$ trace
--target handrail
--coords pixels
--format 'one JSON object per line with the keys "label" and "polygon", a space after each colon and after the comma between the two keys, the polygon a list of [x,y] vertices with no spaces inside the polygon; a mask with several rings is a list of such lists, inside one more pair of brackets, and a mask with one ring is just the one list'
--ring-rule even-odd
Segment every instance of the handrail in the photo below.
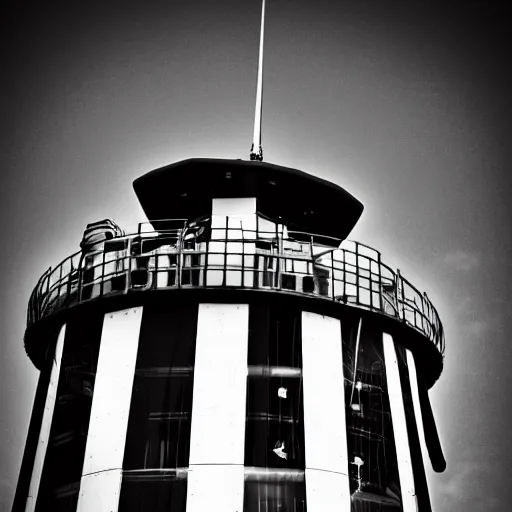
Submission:
{"label": "handrail", "polygon": [[[28,326],[58,311],[101,297],[124,294],[152,289],[171,288],[210,287],[265,289],[329,299],[394,317],[420,332],[432,342],[443,355],[445,350],[444,331],[438,314],[427,295],[418,291],[399,271],[395,271],[382,262],[380,253],[371,247],[352,241],[344,241],[338,249],[325,250],[323,244],[314,245],[314,234],[310,243],[287,238],[276,232],[277,245],[254,230],[224,226],[225,238],[187,240],[186,222],[184,229],[170,229],[163,232],[142,232],[140,226],[137,232],[98,242],[68,257],[42,275],[30,296],[27,317]],[[323,250],[320,254],[314,255],[314,249]]]}

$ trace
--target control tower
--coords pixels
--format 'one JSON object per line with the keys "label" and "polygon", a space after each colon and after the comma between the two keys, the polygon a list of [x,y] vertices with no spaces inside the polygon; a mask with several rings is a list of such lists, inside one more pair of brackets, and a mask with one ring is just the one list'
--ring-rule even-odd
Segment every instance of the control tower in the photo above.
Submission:
{"label": "control tower", "polygon": [[427,295],[418,291],[400,272],[387,266],[376,249],[346,239],[362,213],[363,205],[343,188],[298,170],[257,161],[189,159],[150,172],[134,181],[134,190],[149,221],[127,234],[110,220],[88,225],[79,251],[42,275],[30,297],[25,342],[27,354],[41,372],[13,509],[17,512],[169,512],[230,512],[431,511],[424,465],[443,471],[445,465],[427,393],[443,368],[444,337],[441,322]]}
{"label": "control tower", "polygon": [[12,512],[431,512],[424,465],[431,463],[435,471],[444,471],[445,463],[427,393],[443,369],[444,333],[437,313],[426,294],[418,291],[399,271],[386,266],[377,250],[346,239],[362,213],[363,205],[343,188],[298,170],[263,162],[261,138],[263,51],[265,4],[263,0],[254,131],[250,160],[187,159],[150,172],[134,181],[134,190],[149,221],[127,233],[109,219],[87,225],[79,251],[44,273],[29,299],[25,347],[40,376]]}

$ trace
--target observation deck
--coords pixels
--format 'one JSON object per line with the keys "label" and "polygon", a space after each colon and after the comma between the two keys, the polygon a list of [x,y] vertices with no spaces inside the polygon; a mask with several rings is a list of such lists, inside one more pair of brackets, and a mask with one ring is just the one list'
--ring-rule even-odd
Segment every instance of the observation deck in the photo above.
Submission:
{"label": "observation deck", "polygon": [[[32,293],[29,301],[27,323],[29,327],[48,317],[81,304],[119,296],[129,296],[159,290],[207,289],[252,290],[307,297],[360,309],[394,319],[409,327],[424,338],[442,357],[445,346],[443,330],[439,315],[426,294],[419,291],[397,270],[393,270],[383,262],[379,252],[361,243],[346,240],[337,248],[327,245],[325,237],[307,233],[284,232],[278,228],[274,232],[225,226],[212,229],[211,218],[192,223],[181,219],[155,221],[138,225],[137,231],[131,234],[121,234],[97,241],[67,258],[43,274]],[[154,230],[160,224],[166,225],[166,229]]]}
{"label": "observation deck", "polygon": [[185,290],[202,291],[209,301],[228,300],[230,295],[250,293],[249,302],[265,293],[272,300],[286,295],[287,301],[302,300],[322,314],[355,311],[359,315],[371,315],[372,321],[387,323],[390,329],[400,329],[404,343],[417,352],[425,368],[425,380],[432,386],[442,372],[444,349],[444,333],[438,314],[426,294],[419,291],[404,277],[384,263],[379,252],[363,244],[346,240],[363,211],[363,205],[343,188],[298,170],[261,162],[213,159],[188,159],[152,171],[133,181],[134,190],[148,219],[159,219],[140,224],[130,235],[108,220],[88,225],[81,244],[82,249],[42,275],[29,300],[25,346],[36,366],[43,350],[37,334],[38,326],[51,323],[51,319],[78,305],[109,303],[110,299],[139,304],[156,293],[181,291],[178,300],[188,294]]}

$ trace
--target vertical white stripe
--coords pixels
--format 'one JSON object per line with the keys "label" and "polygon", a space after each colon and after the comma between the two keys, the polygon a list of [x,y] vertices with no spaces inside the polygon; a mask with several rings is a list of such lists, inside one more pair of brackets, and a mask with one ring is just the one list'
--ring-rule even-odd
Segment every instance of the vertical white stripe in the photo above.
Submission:
{"label": "vertical white stripe", "polygon": [[350,512],[351,508],[351,498],[347,474],[336,473],[306,468],[305,473],[307,504],[307,508],[308,512]]}
{"label": "vertical white stripe", "polygon": [[397,458],[402,498],[403,512],[417,512],[417,506],[410,448],[407,429],[403,396],[396,351],[393,339],[389,334],[383,333],[383,344],[388,392],[390,404]]}
{"label": "vertical white stripe", "polygon": [[407,362],[409,373],[409,377],[412,395],[414,413],[420,444],[423,462],[425,470],[426,461],[429,457],[426,441],[423,421],[420,402],[417,375],[414,356],[410,350],[406,350],[407,356]]}
{"label": "vertical white stripe", "polygon": [[198,512],[206,510],[229,512],[241,512],[243,507],[243,476],[245,429],[248,334],[248,304],[199,304],[194,379],[190,456],[190,468],[187,495],[187,512]]}
{"label": "vertical white stripe", "polygon": [[191,465],[188,472],[187,493],[187,512],[243,512],[244,476],[244,465]]}
{"label": "vertical white stripe", "polygon": [[38,441],[26,505],[25,512],[32,512],[35,507],[47,449],[52,421],[55,405],[59,379],[62,355],[66,329],[66,325],[63,325],[58,336],[53,359],[52,366],[41,426]]}
{"label": "vertical white stripe", "polygon": [[107,471],[82,476],[77,512],[114,512],[118,510],[121,483],[122,479],[122,469],[115,469]]}
{"label": "vertical white stripe", "polygon": [[308,501],[308,512],[325,512],[343,510],[350,510],[350,495],[348,471],[348,463],[342,347],[340,320],[308,312],[302,312],[302,323],[303,385],[306,476],[306,493]]}
{"label": "vertical white stripe", "polygon": [[244,464],[245,421],[248,335],[248,304],[199,304],[194,378],[190,457],[190,464]]}
{"label": "vertical white stripe", "polygon": [[[104,319],[91,412],[77,512],[89,512],[116,511],[117,507],[128,420],[138,345],[142,312],[142,306],[106,314]],[[101,498],[111,509],[95,508],[99,502],[92,495],[101,494]],[[115,507],[110,506],[115,502]]]}

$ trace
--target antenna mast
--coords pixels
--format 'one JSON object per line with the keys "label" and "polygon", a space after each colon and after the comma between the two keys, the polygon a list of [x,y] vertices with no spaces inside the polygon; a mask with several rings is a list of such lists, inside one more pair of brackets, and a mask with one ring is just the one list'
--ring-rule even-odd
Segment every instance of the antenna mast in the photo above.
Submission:
{"label": "antenna mast", "polygon": [[263,85],[262,81],[263,77],[263,56],[264,34],[265,2],[265,0],[262,0],[262,7],[261,28],[260,37],[259,58],[257,84],[256,99],[255,116],[254,127],[253,142],[250,153],[250,161],[263,161],[263,152],[261,144],[261,131],[262,109],[262,91]]}

